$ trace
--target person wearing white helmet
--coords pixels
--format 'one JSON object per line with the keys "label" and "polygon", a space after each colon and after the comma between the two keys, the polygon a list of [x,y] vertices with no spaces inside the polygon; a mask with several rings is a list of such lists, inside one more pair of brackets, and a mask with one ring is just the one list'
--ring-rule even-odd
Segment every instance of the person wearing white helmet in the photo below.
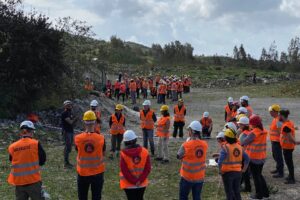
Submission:
{"label": "person wearing white helmet", "polygon": [[218,133],[216,137],[218,143],[218,147],[217,151],[218,153],[213,153],[213,158],[215,158],[216,163],[218,163],[219,155],[220,155],[219,153],[221,150],[221,149],[226,142],[225,139],[224,131],[222,131]]}
{"label": "person wearing white helmet", "polygon": [[242,96],[240,99],[241,107],[245,107],[247,110],[247,116],[250,118],[253,114],[253,110],[251,106],[250,105],[249,100],[250,100],[248,96]]}
{"label": "person wearing white helmet", "polygon": [[74,126],[78,118],[73,115],[72,108],[73,106],[71,101],[70,100],[66,100],[63,104],[64,106],[64,110],[62,114],[61,115],[62,133],[64,140],[65,145],[64,150],[64,168],[72,168],[73,166],[69,161],[69,155],[71,152],[73,143],[74,133]]}
{"label": "person wearing white helmet", "polygon": [[153,140],[154,134],[154,125],[157,120],[157,118],[154,111],[151,108],[150,110],[151,105],[151,101],[149,100],[145,100],[143,103],[143,110],[140,110],[140,114],[141,126],[143,133],[143,144],[144,148],[148,149],[148,140],[149,142],[151,151],[151,155],[153,156],[155,155],[155,151],[154,138]]}
{"label": "person wearing white helmet", "polygon": [[202,140],[201,139],[202,126],[199,121],[193,121],[188,127],[188,135],[190,138],[189,140],[183,143],[177,153],[177,159],[179,159],[183,162],[181,162],[180,176],[181,174],[180,186],[179,199],[188,199],[189,193],[192,189],[192,195],[194,200],[201,199],[201,194],[205,176],[205,170],[206,154],[208,149],[208,145],[206,141]]}
{"label": "person wearing white helmet", "polygon": [[203,113],[203,117],[201,118],[200,122],[202,126],[202,131],[203,137],[208,139],[210,138],[213,127],[213,122],[211,118],[210,119],[209,111],[208,113],[207,111]]}
{"label": "person wearing white helmet", "polygon": [[35,130],[34,124],[30,121],[23,121],[20,126],[21,132],[20,134],[21,138],[17,141],[11,144],[8,148],[9,156],[9,160],[12,164],[10,173],[8,179],[8,183],[15,186],[15,193],[16,199],[27,199],[29,198],[37,200],[42,200],[42,186],[40,170],[40,166],[44,165],[46,161],[46,154],[41,144],[38,140],[33,139],[33,135]]}
{"label": "person wearing white helmet", "polygon": [[98,107],[98,101],[96,100],[92,100],[90,104],[90,108],[95,114],[97,118],[95,126],[95,132],[99,134],[100,134],[101,128],[101,111],[97,109]]}
{"label": "person wearing white helmet", "polygon": [[149,155],[147,149],[137,144],[137,137],[134,131],[128,129],[124,134],[124,140],[125,148],[121,150],[120,159],[120,188],[124,190],[126,194],[128,200],[142,200],[147,186],[148,186],[148,176],[151,171],[151,164]]}
{"label": "person wearing white helmet", "polygon": [[225,122],[229,122],[232,118],[233,108],[233,102],[234,102],[232,97],[229,97],[227,103],[228,104],[224,107],[225,113]]}

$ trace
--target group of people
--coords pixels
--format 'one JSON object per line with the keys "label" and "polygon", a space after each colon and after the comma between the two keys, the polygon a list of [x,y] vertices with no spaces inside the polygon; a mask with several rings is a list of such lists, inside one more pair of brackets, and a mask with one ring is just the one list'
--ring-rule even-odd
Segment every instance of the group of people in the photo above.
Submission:
{"label": "group of people", "polygon": [[149,93],[153,98],[157,98],[157,102],[162,104],[166,104],[166,98],[173,100],[171,101],[176,101],[181,98],[183,93],[190,93],[190,88],[192,84],[190,76],[186,75],[179,77],[175,75],[161,77],[160,75],[145,77],[137,77],[131,78],[126,74],[120,75],[118,79],[116,79],[114,83],[110,80],[107,80],[104,90],[105,93],[108,98],[115,98],[118,102],[121,98],[124,105],[125,100],[131,99],[131,103],[135,105],[136,103],[136,99],[139,99],[141,95],[144,99],[148,99]]}
{"label": "group of people", "polygon": [[[276,163],[276,169],[271,171],[275,178],[284,178],[283,157],[287,166],[289,174],[286,178],[285,184],[295,184],[293,160],[293,151],[296,145],[300,143],[295,140],[295,128],[293,123],[289,118],[290,111],[275,104],[269,107],[269,111],[273,119],[269,132],[264,128],[261,117],[255,114],[249,103],[249,97],[243,95],[237,103],[230,97],[225,108],[225,128],[216,136],[219,144],[219,152],[212,155],[217,161],[224,185],[227,200],[240,199],[241,183],[245,185],[243,191],[251,192],[250,176],[254,180],[255,192],[250,199],[261,199],[269,197],[269,191],[262,172],[267,155],[267,138],[268,132],[272,143],[273,157]],[[140,127],[142,131],[143,142],[142,146],[137,143],[138,137],[134,131],[126,129],[126,117],[122,112],[124,107],[120,104],[116,104],[115,111],[109,120],[111,139],[111,147],[109,159],[120,158],[120,188],[125,191],[128,200],[142,200],[146,188],[149,183],[148,176],[151,171],[151,157],[163,164],[170,163],[168,143],[170,135],[171,120],[169,106],[161,105],[159,119],[151,108],[151,100],[144,100],[143,108],[140,112]],[[101,199],[104,181],[105,163],[104,156],[106,149],[105,138],[101,131],[101,114],[96,100],[91,101],[89,110],[85,112],[82,119],[84,123],[85,129],[82,133],[74,135],[73,125],[78,119],[72,114],[72,102],[67,100],[63,103],[65,109],[61,116],[65,145],[64,153],[65,169],[74,167],[69,161],[69,156],[74,142],[77,153],[77,179],[78,199],[87,200],[89,186],[92,191],[92,200]],[[35,199],[42,199],[42,187],[40,171],[40,166],[46,162],[46,154],[41,144],[33,138],[35,127],[31,121],[25,121],[20,124],[21,139],[10,145],[8,149],[12,168],[8,179],[9,183],[16,186],[16,199],[21,200],[30,198]],[[179,191],[179,200],[187,200],[191,190],[194,200],[201,200],[201,193],[205,178],[205,174],[208,146],[207,141],[203,139],[208,137],[212,129],[212,121],[208,112],[204,112],[202,119],[192,121],[188,127],[188,137],[180,147],[177,153],[177,159],[181,160]],[[183,99],[179,99],[178,104],[173,107],[174,114],[173,121],[174,130],[173,135],[176,139],[179,129],[179,137],[183,139],[183,129],[187,112]],[[157,153],[154,142],[154,133],[158,138]],[[150,146],[150,154],[148,150],[148,142]],[[124,148],[120,149],[123,141]]]}

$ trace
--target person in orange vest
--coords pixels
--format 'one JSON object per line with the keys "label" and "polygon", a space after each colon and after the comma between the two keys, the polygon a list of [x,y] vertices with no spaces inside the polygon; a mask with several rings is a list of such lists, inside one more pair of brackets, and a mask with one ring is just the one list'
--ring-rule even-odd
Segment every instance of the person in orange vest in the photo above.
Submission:
{"label": "person in orange vest", "polygon": [[240,99],[241,107],[243,107],[247,109],[247,115],[249,118],[254,114],[253,111],[252,107],[249,105],[249,100],[250,100],[248,96],[242,96]]}
{"label": "person in orange vest", "polygon": [[161,104],[165,104],[165,99],[167,91],[167,87],[165,82],[162,80],[161,80],[158,90],[158,101],[157,103]]}
{"label": "person in orange vest", "polygon": [[200,121],[201,124],[203,128],[202,127],[203,131],[202,129],[203,138],[208,138],[208,139],[210,138],[213,127],[213,122],[211,118],[209,116],[209,112],[205,112],[204,111],[203,116]]}
{"label": "person in orange vest", "polygon": [[104,158],[104,153],[106,148],[104,136],[95,132],[95,126],[97,118],[93,111],[88,111],[83,114],[83,119],[85,127],[85,131],[75,136],[75,148],[77,152],[77,177],[78,199],[81,200],[88,200],[88,195],[89,187],[91,186],[92,195],[92,199],[101,199],[104,180],[104,173],[105,169]]}
{"label": "person in orange vest", "polygon": [[274,174],[273,177],[276,178],[280,178],[284,177],[284,165],[283,160],[282,149],[280,143],[280,129],[282,124],[283,123],[279,121],[279,116],[280,106],[276,104],[273,104],[273,105],[269,107],[269,112],[272,118],[273,118],[270,128],[269,134],[272,147],[272,151],[273,159],[275,160],[276,164],[276,169],[271,171],[272,174]]}
{"label": "person in orange vest", "polygon": [[178,100],[177,88],[177,84],[175,79],[173,79],[171,86],[172,100],[173,102]]}
{"label": "person in orange vest", "polygon": [[267,132],[263,127],[262,121],[260,117],[256,115],[251,116],[249,123],[250,125],[251,132],[241,143],[242,146],[246,146],[246,152],[248,155],[250,159],[250,163],[249,165],[250,169],[254,182],[256,193],[250,196],[251,199],[258,199],[269,198],[269,190],[266,183],[265,179],[262,174],[263,167],[266,159],[267,151]]}
{"label": "person in orange vest", "polygon": [[174,105],[174,126],[173,137],[176,138],[177,136],[178,130],[179,128],[179,137],[182,138],[183,138],[183,130],[185,123],[186,107],[185,107],[183,99],[179,99],[178,103],[175,107]]}
{"label": "person in orange vest", "polygon": [[[243,142],[247,136],[251,133],[249,125],[249,118],[245,116],[243,117],[241,117],[237,123],[239,128],[238,130],[239,140],[241,142]],[[249,167],[247,167],[247,168],[242,174],[241,186],[244,182],[244,188],[241,189],[242,192],[251,192],[250,172],[250,171]],[[243,146],[243,149],[246,149],[246,146]]]}
{"label": "person in orange vest", "polygon": [[101,126],[101,111],[97,109],[98,107],[98,101],[96,100],[92,100],[90,104],[90,108],[95,114],[97,118],[96,121],[95,128],[95,132],[99,134],[100,134]]}
{"label": "person in orange vest", "polygon": [[240,105],[238,101],[234,101],[233,104],[231,112],[231,118],[230,122],[234,122],[239,121],[235,118],[237,117],[237,112],[240,107]]}
{"label": "person in orange vest", "polygon": [[156,135],[159,137],[158,146],[158,150],[159,154],[157,158],[154,160],[161,161],[162,161],[163,164],[169,162],[169,151],[168,146],[170,131],[169,133],[170,123],[170,119],[169,108],[167,105],[163,105],[160,110],[161,112],[162,117],[158,120],[157,127]]}
{"label": "person in orange vest", "polygon": [[143,94],[143,98],[146,99],[147,99],[148,95],[148,92],[149,84],[148,80],[144,79],[146,80],[143,80],[142,86],[143,90],[142,88]]}
{"label": "person in orange vest", "polygon": [[115,110],[116,111],[115,113],[111,115],[109,122],[111,138],[111,153],[109,157],[111,159],[115,158],[114,157],[114,155],[115,153],[117,158],[119,155],[120,150],[122,141],[123,139],[123,135],[125,131],[125,117],[122,113],[123,107],[123,105],[119,104],[117,104]]}
{"label": "person in orange vest", "polygon": [[206,161],[206,156],[208,148],[207,142],[201,139],[201,135],[202,127],[199,121],[192,121],[188,128],[188,135],[190,139],[182,144],[180,148],[177,153],[177,159],[181,159],[181,164],[180,175],[181,177],[179,186],[180,190],[179,195],[179,200],[187,200],[190,192],[192,189],[192,194],[193,200],[200,200],[205,177]]}
{"label": "person in orange vest", "polygon": [[40,170],[40,166],[44,165],[46,161],[46,154],[41,144],[38,140],[33,139],[33,135],[35,131],[34,124],[30,121],[23,121],[20,125],[21,132],[20,134],[21,138],[17,141],[11,144],[8,148],[9,156],[9,160],[12,164],[10,173],[8,177],[8,183],[15,186],[15,196],[17,200],[27,200],[30,198],[36,200],[40,200],[44,199],[42,190],[42,186]]}
{"label": "person in orange vest", "polygon": [[232,118],[233,106],[233,99],[234,98],[230,97],[228,99],[227,105],[224,107],[225,111],[225,122],[230,122]]}
{"label": "person in orange vest", "polygon": [[156,155],[155,154],[155,147],[153,138],[154,134],[154,125],[157,120],[157,118],[154,111],[151,108],[150,110],[151,102],[150,100],[145,100],[143,103],[143,110],[140,111],[141,129],[142,127],[143,135],[143,144],[144,148],[148,149],[148,140],[150,144],[151,152],[152,156]]}
{"label": "person in orange vest", "polygon": [[296,144],[299,144],[299,142],[296,142],[295,137],[295,128],[294,123],[290,120],[288,118],[290,113],[288,109],[281,109],[279,113],[279,120],[282,124],[281,127],[280,142],[283,153],[284,159],[288,169],[289,173],[288,177],[286,179],[285,184],[295,184],[294,169],[293,157],[293,153]]}
{"label": "person in orange vest", "polygon": [[116,79],[114,86],[114,97],[118,99],[119,100],[120,85],[119,79]]}
{"label": "person in orange vest", "polygon": [[177,91],[179,98],[182,98],[183,88],[183,84],[182,80],[179,80],[178,85]]}
{"label": "person in orange vest", "polygon": [[183,81],[184,89],[184,93],[188,93],[188,89],[189,85],[187,77],[184,77],[184,83]]}
{"label": "person in orange vest", "polygon": [[221,150],[219,160],[218,159],[219,170],[222,176],[224,188],[226,195],[226,200],[241,200],[240,188],[240,184],[242,176],[242,172],[245,172],[248,167],[249,162],[249,158],[243,149],[240,144],[237,143],[236,133],[230,129],[226,129],[225,134],[224,132],[226,143]]}
{"label": "person in orange vest", "polygon": [[[126,86],[124,82],[125,81],[122,81],[120,86],[120,90],[119,97],[120,95],[122,97],[122,101],[124,105],[125,100],[126,90]],[[119,101],[119,98],[118,99]]]}
{"label": "person in orange vest", "polygon": [[91,82],[90,78],[87,77],[85,80],[85,87],[84,85],[85,90],[89,91],[94,90],[94,86],[92,80]]}
{"label": "person in orange vest", "polygon": [[137,86],[136,82],[132,79],[131,79],[129,84],[130,94],[131,100],[133,105],[137,104],[136,103],[136,94]]}
{"label": "person in orange vest", "polygon": [[121,150],[120,169],[120,188],[124,190],[126,194],[128,200],[143,200],[144,193],[148,184],[148,176],[151,171],[151,164],[149,155],[147,149],[144,148],[137,144],[137,137],[135,133],[131,130],[127,130],[124,134],[124,140],[125,148]]}

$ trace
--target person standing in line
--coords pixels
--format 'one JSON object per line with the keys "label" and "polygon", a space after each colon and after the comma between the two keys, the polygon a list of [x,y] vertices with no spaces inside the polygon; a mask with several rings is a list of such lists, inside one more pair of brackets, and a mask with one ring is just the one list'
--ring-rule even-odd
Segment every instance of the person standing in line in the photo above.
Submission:
{"label": "person standing in line", "polygon": [[183,138],[183,129],[185,125],[185,119],[186,111],[186,107],[185,107],[183,99],[179,99],[178,103],[174,108],[174,128],[173,137],[176,138],[177,136],[178,130],[179,128],[179,137],[182,138]]}

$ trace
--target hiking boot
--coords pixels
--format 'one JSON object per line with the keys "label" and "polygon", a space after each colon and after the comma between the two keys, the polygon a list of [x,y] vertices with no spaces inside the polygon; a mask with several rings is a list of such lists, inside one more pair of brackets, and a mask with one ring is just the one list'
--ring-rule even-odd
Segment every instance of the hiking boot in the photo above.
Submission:
{"label": "hiking boot", "polygon": [[271,177],[276,178],[283,178],[285,176],[282,174],[275,174]]}
{"label": "hiking boot", "polygon": [[162,158],[158,157],[154,159],[157,161],[162,161],[164,159]]}
{"label": "hiking boot", "polygon": [[259,197],[255,194],[251,194],[253,195],[250,195],[250,199],[255,200],[263,199],[263,197]]}
{"label": "hiking boot", "polygon": [[272,174],[277,174],[279,172],[277,170],[273,170],[269,172]]}
{"label": "hiking boot", "polygon": [[295,180],[294,179],[290,179],[288,180],[287,180],[283,183],[286,184],[295,184]]}
{"label": "hiking boot", "polygon": [[65,163],[64,165],[64,169],[69,169],[73,168],[73,165],[70,163]]}

